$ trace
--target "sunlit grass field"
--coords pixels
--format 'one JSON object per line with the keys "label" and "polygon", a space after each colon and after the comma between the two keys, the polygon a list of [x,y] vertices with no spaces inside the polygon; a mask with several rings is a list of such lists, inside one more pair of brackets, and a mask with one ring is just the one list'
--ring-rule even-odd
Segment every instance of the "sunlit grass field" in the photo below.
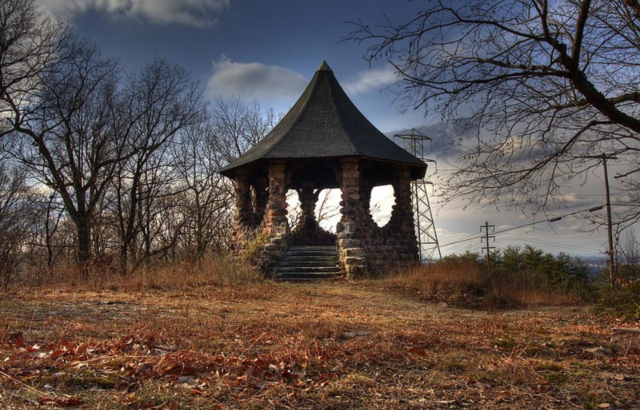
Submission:
{"label": "sunlit grass field", "polygon": [[422,277],[424,271],[398,273],[386,279],[295,284],[268,282],[246,265],[213,258],[198,264],[183,264],[155,272],[147,271],[129,277],[87,282],[66,281],[53,285],[16,290],[0,295],[0,400],[3,409],[63,408],[100,409],[494,409],[639,408],[640,404],[640,359],[635,353],[609,343],[610,327],[628,324],[594,315],[588,306],[574,305],[567,300],[525,295],[525,307],[497,309],[462,303],[479,278],[475,272],[434,272],[432,278]]}

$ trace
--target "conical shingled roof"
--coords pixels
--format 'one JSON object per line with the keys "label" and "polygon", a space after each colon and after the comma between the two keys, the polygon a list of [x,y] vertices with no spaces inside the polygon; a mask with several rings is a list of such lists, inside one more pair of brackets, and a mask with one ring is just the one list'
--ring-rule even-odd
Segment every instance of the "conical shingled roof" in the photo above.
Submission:
{"label": "conical shingled roof", "polygon": [[415,167],[412,173],[416,178],[422,177],[426,169],[426,164],[398,146],[371,124],[352,102],[341,87],[327,63],[323,62],[300,98],[292,108],[270,133],[246,153],[220,171],[224,176],[233,177],[237,168],[264,160],[275,159],[314,159],[344,157],[362,157],[373,160],[406,164]]}

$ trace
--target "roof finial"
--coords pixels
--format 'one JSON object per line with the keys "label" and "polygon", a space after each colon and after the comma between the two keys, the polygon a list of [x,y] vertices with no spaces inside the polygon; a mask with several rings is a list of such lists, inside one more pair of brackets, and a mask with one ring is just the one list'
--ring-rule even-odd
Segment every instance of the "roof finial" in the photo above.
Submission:
{"label": "roof finial", "polygon": [[332,70],[327,63],[324,59],[321,65],[317,71],[328,71],[332,72]]}

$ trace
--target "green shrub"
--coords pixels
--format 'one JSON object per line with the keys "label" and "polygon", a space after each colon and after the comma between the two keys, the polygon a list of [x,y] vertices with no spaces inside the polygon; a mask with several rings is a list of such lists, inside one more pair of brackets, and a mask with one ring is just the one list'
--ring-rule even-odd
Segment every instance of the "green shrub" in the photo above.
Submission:
{"label": "green shrub", "polygon": [[561,253],[557,257],[527,245],[523,248],[511,247],[492,253],[490,265],[476,253],[467,252],[463,254],[446,256],[442,261],[430,265],[401,269],[392,272],[385,280],[385,286],[402,289],[422,298],[467,306],[504,307],[543,304],[564,304],[584,300],[592,294],[588,268],[580,259]]}

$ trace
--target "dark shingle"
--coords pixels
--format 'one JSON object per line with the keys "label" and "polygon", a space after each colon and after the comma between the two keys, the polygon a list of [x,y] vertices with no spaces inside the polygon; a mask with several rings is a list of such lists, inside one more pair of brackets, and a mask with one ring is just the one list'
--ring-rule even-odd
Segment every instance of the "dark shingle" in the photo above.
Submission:
{"label": "dark shingle", "polygon": [[258,161],[272,159],[304,159],[355,156],[363,157],[368,159],[407,164],[420,169],[417,174],[424,174],[425,164],[417,158],[399,147],[373,126],[355,106],[341,87],[327,63],[323,62],[302,95],[293,107],[268,135],[246,153],[220,171],[224,175],[233,177],[235,169]]}

